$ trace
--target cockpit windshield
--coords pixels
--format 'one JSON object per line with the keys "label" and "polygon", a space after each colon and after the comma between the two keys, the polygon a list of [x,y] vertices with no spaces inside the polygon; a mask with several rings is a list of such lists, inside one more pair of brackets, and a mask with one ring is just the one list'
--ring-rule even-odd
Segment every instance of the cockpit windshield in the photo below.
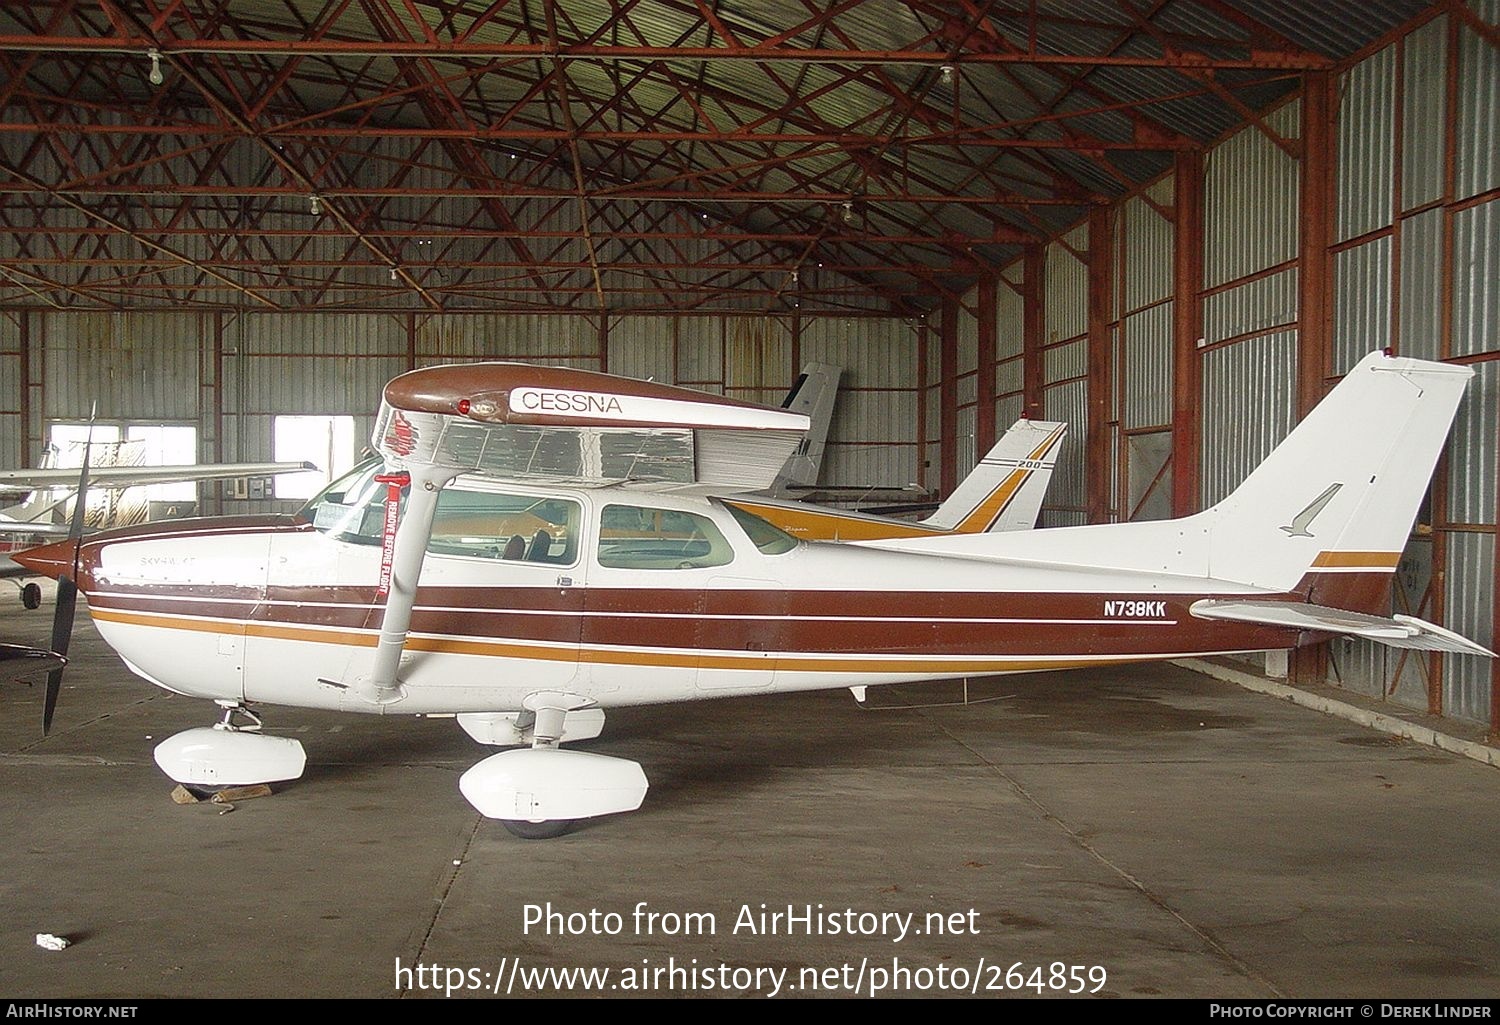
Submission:
{"label": "cockpit windshield", "polygon": [[383,465],[378,457],[361,463],[331,483],[300,510],[299,516],[312,522],[315,528],[331,536],[358,543],[381,543],[386,485],[373,480]]}

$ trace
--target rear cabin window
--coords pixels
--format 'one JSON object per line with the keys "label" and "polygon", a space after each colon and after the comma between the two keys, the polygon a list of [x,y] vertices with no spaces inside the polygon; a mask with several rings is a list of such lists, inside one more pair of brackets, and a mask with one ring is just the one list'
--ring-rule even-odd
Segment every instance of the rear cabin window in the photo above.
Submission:
{"label": "rear cabin window", "polygon": [[602,510],[598,554],[599,565],[611,568],[660,570],[702,568],[726,565],[733,560],[733,549],[711,520],[703,516],[679,511],[620,505],[608,505]]}

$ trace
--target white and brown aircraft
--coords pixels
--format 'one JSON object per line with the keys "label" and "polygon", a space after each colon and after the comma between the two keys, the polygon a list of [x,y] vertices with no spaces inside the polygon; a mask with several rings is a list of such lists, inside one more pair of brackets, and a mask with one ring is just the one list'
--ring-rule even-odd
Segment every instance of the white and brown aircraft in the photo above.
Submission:
{"label": "white and brown aircraft", "polygon": [[519,747],[485,758],[463,775],[459,788],[479,811],[524,836],[557,835],[570,820],[636,809],[648,787],[638,763],[559,747],[598,736],[608,707],[832,688],[1055,669],[1295,646],[1347,633],[1399,646],[1491,655],[1473,642],[1410,616],[1386,616],[1392,576],[1471,370],[1377,353],[1365,358],[1229,498],[1202,513],[1178,520],[831,544],[802,542],[718,497],[767,487],[808,425],[805,417],[678,389],[569,370],[497,363],[418,369],[388,384],[373,440],[386,463],[339,480],[296,516],[201,520],[126,529],[33,550],[19,556],[31,568],[78,583],[100,632],[136,673],[163,688],[221,704],[223,722],[172,736],[156,749],[157,764],[179,783],[222,786],[297,778],[306,758],[297,740],[262,734],[249,706],[275,704],[383,714],[451,714],[480,743]]}
{"label": "white and brown aircraft", "polygon": [[912,521],[790,500],[752,496],[731,496],[725,500],[734,507],[759,517],[803,541],[855,541],[925,537],[943,534],[1033,529],[1067,430],[1067,423],[1021,419],[1009,428],[945,501],[925,519]]}

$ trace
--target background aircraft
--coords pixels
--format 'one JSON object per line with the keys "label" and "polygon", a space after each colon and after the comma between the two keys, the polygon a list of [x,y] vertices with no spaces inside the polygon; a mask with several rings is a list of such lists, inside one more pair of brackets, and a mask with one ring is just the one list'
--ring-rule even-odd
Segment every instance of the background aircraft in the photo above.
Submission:
{"label": "background aircraft", "polygon": [[1067,429],[1066,423],[1022,419],[1013,425],[943,503],[928,517],[918,522],[775,498],[733,497],[732,505],[762,518],[799,539],[839,541],[928,536],[939,534],[1033,529]]}
{"label": "background aircraft", "polygon": [[[298,740],[261,734],[256,702],[381,714],[453,714],[475,740],[522,747],[485,758],[462,776],[459,789],[478,810],[522,836],[556,835],[575,819],[634,810],[648,789],[639,763],[559,747],[599,735],[606,708],[782,692],[995,674],[1292,647],[1344,633],[1398,646],[1492,656],[1485,648],[1415,617],[1384,615],[1392,577],[1471,369],[1375,353],[1363,359],[1226,500],[1186,519],[834,544],[804,543],[713,496],[767,487],[808,426],[806,416],[588,372],[498,363],[424,368],[389,383],[373,439],[386,462],[339,480],[296,517],[204,519],[80,536],[20,555],[21,563],[85,591],[98,631],[136,674],[171,691],[219,703],[221,723],[171,736],[155,749],[158,766],[181,783],[212,787],[298,778],[306,759]],[[514,554],[510,540],[536,521],[548,523]],[[72,606],[60,600],[54,638],[65,637]],[[60,677],[49,676],[43,722],[51,719]]]}

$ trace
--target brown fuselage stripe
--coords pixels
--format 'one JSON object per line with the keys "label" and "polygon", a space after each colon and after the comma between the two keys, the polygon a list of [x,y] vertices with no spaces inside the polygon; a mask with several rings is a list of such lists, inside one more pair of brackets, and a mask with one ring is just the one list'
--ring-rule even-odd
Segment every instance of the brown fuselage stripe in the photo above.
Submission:
{"label": "brown fuselage stripe", "polygon": [[[1157,655],[1112,655],[1096,658],[1007,659],[995,658],[965,660],[824,658],[777,655],[751,657],[705,652],[649,651],[521,645],[497,641],[472,641],[442,637],[410,636],[406,645],[407,650],[535,660],[668,668],[800,672],[917,673],[993,673],[1077,668],[1106,662],[1150,659]],[[378,640],[377,634],[303,629],[254,623],[224,623],[165,616],[147,616],[101,610],[93,614],[103,621],[152,628],[374,648]]]}

